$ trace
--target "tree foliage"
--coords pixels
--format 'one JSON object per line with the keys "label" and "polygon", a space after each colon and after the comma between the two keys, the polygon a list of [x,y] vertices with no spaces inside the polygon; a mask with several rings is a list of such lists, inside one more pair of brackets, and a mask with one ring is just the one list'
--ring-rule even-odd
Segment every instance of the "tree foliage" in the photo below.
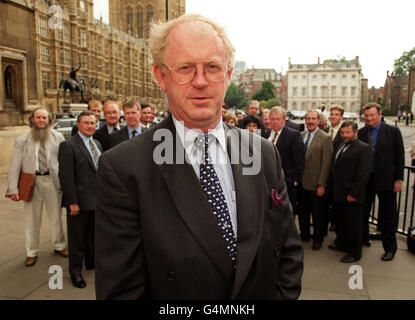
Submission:
{"label": "tree foliage", "polygon": [[412,50],[403,52],[402,56],[394,61],[394,73],[397,75],[408,75],[410,66],[411,66],[415,65],[415,46]]}
{"label": "tree foliage", "polygon": [[237,106],[238,108],[242,108],[245,107],[248,102],[249,99],[245,96],[239,87],[233,82],[232,81],[228,89],[224,100],[226,104],[226,106],[230,107]]}
{"label": "tree foliage", "polygon": [[275,92],[274,94],[275,87],[273,83],[271,81],[267,80],[262,83],[262,87],[260,90],[256,91],[253,97],[254,100],[262,101],[263,100],[267,101],[271,99],[275,98]]}
{"label": "tree foliage", "polygon": [[329,59],[323,61],[326,63],[332,63],[347,62],[346,58],[343,56],[338,55],[336,59]]}

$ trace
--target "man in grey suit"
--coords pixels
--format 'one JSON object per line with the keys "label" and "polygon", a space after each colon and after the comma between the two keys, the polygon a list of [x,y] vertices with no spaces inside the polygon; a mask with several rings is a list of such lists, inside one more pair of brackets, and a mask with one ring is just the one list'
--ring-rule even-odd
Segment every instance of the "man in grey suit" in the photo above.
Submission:
{"label": "man in grey suit", "polygon": [[73,285],[79,288],[84,288],[86,283],[82,276],[83,261],[87,269],[94,269],[94,243],[95,221],[96,191],[96,169],[98,165],[98,159],[103,151],[100,142],[92,138],[96,128],[96,118],[92,112],[88,111],[84,111],[78,117],[77,123],[78,127],[78,132],[68,140],[64,141],[59,148],[59,177],[63,193],[63,204],[66,208],[67,212],[68,246],[69,244],[69,271]]}
{"label": "man in grey suit", "polygon": [[[290,206],[278,151],[271,142],[222,122],[221,108],[232,74],[234,58],[234,49],[222,28],[212,21],[198,15],[186,15],[152,27],[150,40],[155,76],[160,86],[167,94],[171,117],[136,138],[120,144],[107,152],[100,158],[97,180],[98,196],[96,215],[96,295],[98,299],[295,299],[300,295],[303,266],[303,251]],[[253,162],[241,161],[240,153],[246,154],[254,153]]]}
{"label": "man in grey suit", "polygon": [[318,128],[319,120],[319,113],[315,110],[311,110],[307,112],[305,120],[307,129],[301,133],[306,148],[305,163],[305,167],[302,178],[302,187],[300,199],[299,222],[302,240],[310,240],[310,212],[312,213],[313,227],[313,241],[312,250],[320,250],[326,231],[324,229],[326,225],[324,214],[324,197],[327,185],[333,151],[333,145],[329,135],[322,130]]}
{"label": "man in grey suit", "polygon": [[32,113],[30,120],[31,131],[20,136],[16,139],[10,168],[8,175],[8,188],[7,195],[14,201],[20,201],[18,186],[20,172],[25,173],[36,174],[35,183],[31,200],[25,201],[26,225],[26,249],[27,257],[24,264],[28,267],[33,266],[37,260],[37,255],[40,249],[39,242],[42,212],[44,203],[46,208],[52,232],[52,240],[56,253],[64,257],[68,257],[63,231],[61,217],[62,213],[61,208],[61,200],[62,196],[58,176],[58,148],[60,143],[65,140],[62,134],[50,128],[52,120],[48,111],[43,108],[36,108]]}

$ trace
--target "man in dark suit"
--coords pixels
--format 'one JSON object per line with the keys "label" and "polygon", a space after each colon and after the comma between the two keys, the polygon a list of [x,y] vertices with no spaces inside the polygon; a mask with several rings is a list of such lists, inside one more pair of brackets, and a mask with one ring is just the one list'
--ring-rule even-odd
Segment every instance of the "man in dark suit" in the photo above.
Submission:
{"label": "man in dark suit", "polygon": [[[214,22],[198,15],[185,15],[173,20],[153,26],[151,42],[155,76],[160,86],[167,94],[171,115],[165,121],[136,138],[116,146],[101,157],[98,173],[98,199],[96,229],[96,295],[98,299],[295,299],[300,295],[303,251],[288,200],[280,158],[274,145],[258,136],[223,123],[221,115],[221,106],[231,79],[234,50],[226,36]],[[247,155],[252,151],[252,162],[241,161],[240,153]],[[156,44],[167,43],[164,48]]]}
{"label": "man in dark suit", "polygon": [[[262,133],[263,132],[265,131],[264,124],[263,126],[262,120],[259,119],[258,115],[259,110],[260,106],[258,101],[256,100],[250,100],[248,103],[247,107],[246,105],[246,113],[245,117],[250,116],[252,116],[258,118],[259,120],[258,129],[260,129]],[[238,120],[238,122],[237,126],[242,129],[245,129],[245,123],[244,119],[240,119],[242,120]]]}
{"label": "man in dark suit", "polygon": [[148,104],[146,103],[142,103],[141,106],[140,118],[140,122],[142,127],[148,129],[155,125],[152,121],[152,107]]}
{"label": "man in dark suit", "polygon": [[324,200],[324,196],[326,193],[333,151],[333,146],[329,135],[322,130],[318,128],[319,118],[318,110],[309,110],[306,115],[305,123],[306,121],[307,130],[302,132],[302,137],[306,148],[305,167],[302,177],[302,188],[300,192],[299,215],[299,222],[302,240],[310,240],[310,211],[312,215],[313,225],[313,241],[312,250],[320,250],[326,232]]}
{"label": "man in dark suit", "polygon": [[338,149],[334,156],[332,163],[332,188],[333,202],[337,215],[336,233],[337,237],[335,241],[335,245],[329,245],[330,249],[348,252],[340,261],[344,263],[349,263],[357,261],[361,258],[362,250],[362,234],[364,215],[364,204],[366,188],[372,167],[373,157],[372,150],[369,145],[357,139],[358,128],[356,123],[352,121],[345,121],[341,126],[340,131],[343,142]]}
{"label": "man in dark suit", "polygon": [[68,245],[69,247],[69,271],[73,285],[79,288],[84,288],[86,283],[82,276],[83,259],[87,269],[94,269],[94,243],[96,194],[96,170],[98,163],[98,159],[103,151],[100,143],[92,138],[96,127],[96,118],[92,112],[84,111],[78,117],[78,133],[60,144],[59,151],[59,177],[63,195],[63,204],[66,208],[67,212]]}
{"label": "man in dark suit", "polygon": [[120,130],[121,128],[119,123],[120,117],[119,107],[118,102],[114,101],[107,101],[104,105],[103,110],[106,121],[106,125],[97,130],[94,135],[94,138],[100,142],[104,151],[111,149],[110,135],[112,132]]}
{"label": "man in dark suit", "polygon": [[366,125],[358,131],[358,138],[364,142],[369,144],[373,149],[374,162],[367,189],[365,204],[365,224],[363,230],[363,243],[369,242],[369,223],[368,221],[372,205],[377,194],[379,201],[378,219],[379,229],[381,233],[383,247],[385,252],[381,259],[384,261],[389,261],[393,259],[397,250],[396,233],[398,222],[397,201],[396,194],[402,190],[402,185],[404,166],[404,149],[402,137],[399,128],[388,125],[381,121],[382,117],[381,106],[375,103],[367,103],[363,109],[364,117]]}
{"label": "man in dark suit", "polygon": [[[100,121],[102,109],[103,108],[102,103],[98,100],[90,100],[88,103],[88,111],[89,111],[93,112],[97,120],[96,130],[97,128],[97,130],[101,128],[101,127],[105,125],[105,121]],[[78,132],[78,127],[76,124],[72,129],[71,136]]]}
{"label": "man in dark suit", "polygon": [[284,109],[280,107],[273,107],[270,111],[270,119],[271,129],[268,140],[275,144],[280,154],[282,166],[285,176],[289,198],[293,208],[293,212],[296,213],[297,205],[297,187],[301,182],[302,174],[304,170],[305,162],[305,147],[299,131],[289,128],[285,125],[286,121],[286,113]]}
{"label": "man in dark suit", "polygon": [[127,125],[120,130],[113,132],[110,136],[110,146],[111,148],[122,142],[126,140],[131,139],[139,135],[146,130],[140,124],[140,105],[137,101],[130,100],[123,103],[124,116],[126,121]]}

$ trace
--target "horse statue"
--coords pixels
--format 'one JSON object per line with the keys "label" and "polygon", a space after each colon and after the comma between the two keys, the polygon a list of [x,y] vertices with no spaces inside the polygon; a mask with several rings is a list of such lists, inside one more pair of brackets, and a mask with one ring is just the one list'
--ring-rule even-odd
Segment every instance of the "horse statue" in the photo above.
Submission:
{"label": "horse statue", "polygon": [[66,102],[66,93],[67,89],[69,89],[71,98],[72,98],[72,103],[74,103],[74,96],[75,91],[79,92],[81,97],[81,103],[86,103],[84,96],[84,92],[86,87],[86,82],[85,78],[81,77],[78,77],[78,82],[72,79],[68,79],[64,77],[63,77],[60,82],[59,87],[64,89],[64,99]]}

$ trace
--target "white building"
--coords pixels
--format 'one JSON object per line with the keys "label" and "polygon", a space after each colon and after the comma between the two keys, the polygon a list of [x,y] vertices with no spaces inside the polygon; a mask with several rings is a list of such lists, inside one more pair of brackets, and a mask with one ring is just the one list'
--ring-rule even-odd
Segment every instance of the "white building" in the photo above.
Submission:
{"label": "white building", "polygon": [[325,107],[327,111],[332,104],[339,104],[344,107],[345,111],[360,113],[361,99],[361,68],[358,55],[354,60],[335,62],[326,62],[320,63],[320,57],[317,64],[291,64],[289,61],[289,68],[287,72],[287,110],[306,110]]}

